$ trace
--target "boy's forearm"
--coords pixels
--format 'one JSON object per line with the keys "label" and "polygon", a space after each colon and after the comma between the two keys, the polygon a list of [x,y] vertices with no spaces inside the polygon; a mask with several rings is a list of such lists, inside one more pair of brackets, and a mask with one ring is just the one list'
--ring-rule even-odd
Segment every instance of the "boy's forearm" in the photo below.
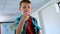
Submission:
{"label": "boy's forearm", "polygon": [[22,32],[24,24],[24,20],[25,21],[23,17],[20,21],[20,22],[17,28],[16,29],[16,34],[20,34]]}
{"label": "boy's forearm", "polygon": [[38,33],[39,34],[41,34],[40,30]]}

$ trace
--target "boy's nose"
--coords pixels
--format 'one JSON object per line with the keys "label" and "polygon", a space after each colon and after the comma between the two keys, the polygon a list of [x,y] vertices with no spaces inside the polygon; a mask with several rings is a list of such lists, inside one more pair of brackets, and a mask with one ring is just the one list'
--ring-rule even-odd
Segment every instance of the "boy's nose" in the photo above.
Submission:
{"label": "boy's nose", "polygon": [[25,8],[25,10],[28,10],[28,8]]}
{"label": "boy's nose", "polygon": [[28,7],[25,8],[28,9]]}

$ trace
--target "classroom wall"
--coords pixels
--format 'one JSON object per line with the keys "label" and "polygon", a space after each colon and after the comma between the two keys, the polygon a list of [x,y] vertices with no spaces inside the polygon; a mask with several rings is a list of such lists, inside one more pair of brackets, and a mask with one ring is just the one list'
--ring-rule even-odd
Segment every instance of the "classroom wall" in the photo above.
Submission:
{"label": "classroom wall", "polygon": [[[44,29],[45,33],[42,34],[60,34],[60,13],[57,13],[55,6],[55,4],[53,3],[51,4],[44,9],[39,12],[39,16],[42,17],[40,19],[41,21],[39,22],[43,23],[44,27]],[[43,28],[42,27],[42,29],[43,29]]]}

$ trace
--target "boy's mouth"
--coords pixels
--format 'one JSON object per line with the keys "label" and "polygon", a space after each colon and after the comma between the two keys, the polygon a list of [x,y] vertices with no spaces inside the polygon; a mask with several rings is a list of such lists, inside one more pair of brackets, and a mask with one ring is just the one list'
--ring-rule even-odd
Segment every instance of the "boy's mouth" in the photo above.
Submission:
{"label": "boy's mouth", "polygon": [[24,11],[27,12],[29,11]]}

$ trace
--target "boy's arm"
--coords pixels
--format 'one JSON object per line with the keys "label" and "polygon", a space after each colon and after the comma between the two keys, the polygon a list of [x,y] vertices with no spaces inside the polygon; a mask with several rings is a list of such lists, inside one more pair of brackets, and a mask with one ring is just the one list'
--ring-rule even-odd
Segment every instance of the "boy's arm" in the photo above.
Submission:
{"label": "boy's arm", "polygon": [[23,29],[24,24],[28,17],[27,18],[28,14],[26,13],[25,13],[19,23],[16,29],[16,34],[21,34],[21,33]]}
{"label": "boy's arm", "polygon": [[21,34],[22,30],[23,30],[24,20],[23,18],[22,18],[19,23],[18,27],[16,29],[16,34]]}
{"label": "boy's arm", "polygon": [[38,33],[39,34],[41,34],[40,30]]}

